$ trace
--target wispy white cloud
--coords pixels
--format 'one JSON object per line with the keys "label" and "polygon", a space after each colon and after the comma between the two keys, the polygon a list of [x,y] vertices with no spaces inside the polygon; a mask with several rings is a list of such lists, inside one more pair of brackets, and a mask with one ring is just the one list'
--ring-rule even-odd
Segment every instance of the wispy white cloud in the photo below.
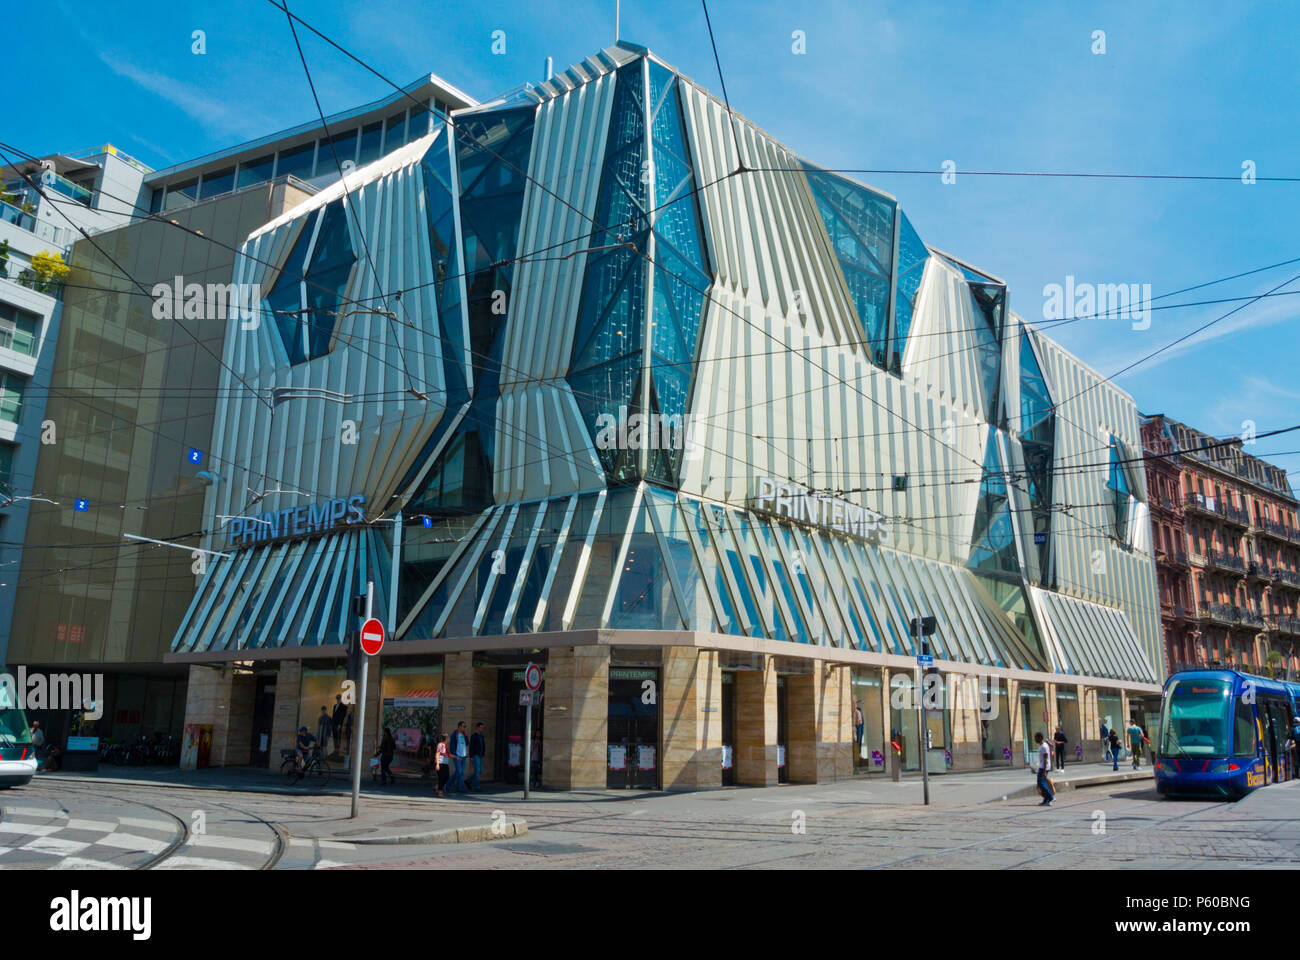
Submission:
{"label": "wispy white cloud", "polygon": [[276,127],[275,123],[265,115],[249,109],[246,101],[228,102],[210,96],[204,89],[157,72],[141,68],[111,53],[101,51],[98,58],[116,73],[182,110],[206,129],[217,135],[249,139]]}

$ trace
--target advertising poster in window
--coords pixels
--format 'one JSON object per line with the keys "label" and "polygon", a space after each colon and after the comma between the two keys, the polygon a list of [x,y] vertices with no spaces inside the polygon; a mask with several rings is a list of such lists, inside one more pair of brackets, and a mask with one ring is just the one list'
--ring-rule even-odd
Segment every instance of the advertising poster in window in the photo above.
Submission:
{"label": "advertising poster in window", "polygon": [[611,770],[620,771],[626,769],[627,758],[626,753],[626,747],[622,745],[608,745],[608,765]]}
{"label": "advertising poster in window", "polygon": [[385,668],[381,682],[382,712],[381,724],[390,730],[397,744],[391,768],[394,774],[420,776],[431,762],[436,737],[441,731],[441,692],[443,673],[441,665]]}
{"label": "advertising poster in window", "polygon": [[[336,698],[343,693],[346,674],[345,669],[324,669],[304,667],[302,672],[297,727],[306,726],[311,734],[319,740],[322,752],[329,756],[342,757],[350,751],[350,741],[341,727],[336,738],[333,722],[333,713],[337,702]],[[328,722],[321,724],[321,710],[324,706]],[[327,735],[322,738],[322,728]]]}
{"label": "advertising poster in window", "polygon": [[656,748],[653,746],[642,745],[638,747],[637,760],[638,771],[653,771],[656,767]]}

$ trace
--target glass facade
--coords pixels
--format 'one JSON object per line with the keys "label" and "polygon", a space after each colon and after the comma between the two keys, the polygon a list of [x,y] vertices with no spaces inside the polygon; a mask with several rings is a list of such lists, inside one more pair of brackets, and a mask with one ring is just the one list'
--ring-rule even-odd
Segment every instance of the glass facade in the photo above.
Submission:
{"label": "glass facade", "polygon": [[897,205],[894,201],[848,179],[805,163],[805,172],[845,280],[873,361],[878,367],[889,367],[889,309],[893,263],[894,231]]}
{"label": "glass facade", "polygon": [[[427,217],[436,276],[443,278],[438,288],[439,314],[444,332],[443,346],[449,390],[448,411],[468,401],[469,407],[406,509],[413,514],[480,510],[492,503],[492,468],[501,365],[507,331],[526,177],[532,145],[535,109],[530,107],[468,115],[459,122],[456,148],[463,269],[457,264],[447,138],[436,139],[423,164]],[[460,286],[451,280],[463,271],[468,343],[463,342],[465,328],[458,318]],[[440,431],[426,449],[431,452],[442,439]]]}
{"label": "glass facade", "polygon": [[610,480],[625,481],[645,476],[675,485],[684,451],[677,445],[645,451],[600,443],[597,419],[606,414],[621,422],[637,414],[666,418],[680,427],[686,414],[710,274],[675,74],[646,58],[621,67],[618,75],[595,220],[608,228],[592,235],[592,247],[635,246],[596,250],[588,259],[568,379]]}
{"label": "glass facade", "polygon": [[325,355],[329,351],[342,300],[357,260],[349,234],[348,215],[341,199],[327,205],[303,223],[298,237],[266,300],[289,363],[296,364]]}
{"label": "glass facade", "polygon": [[1039,562],[1039,583],[1046,583],[1050,581],[1051,523],[1053,504],[1052,476],[1055,459],[1055,435],[1056,419],[1053,404],[1027,328],[1022,328],[1019,346],[1020,396],[1019,441],[1025,465],[1025,483],[1029,497],[1034,540]]}

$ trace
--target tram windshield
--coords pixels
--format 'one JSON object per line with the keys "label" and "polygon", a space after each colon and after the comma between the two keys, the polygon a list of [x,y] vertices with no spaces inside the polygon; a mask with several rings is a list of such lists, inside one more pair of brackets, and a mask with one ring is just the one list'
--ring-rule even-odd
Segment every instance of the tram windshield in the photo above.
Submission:
{"label": "tram windshield", "polygon": [[1229,709],[1231,702],[1231,683],[1220,680],[1185,680],[1177,682],[1166,700],[1161,731],[1160,751],[1162,755],[1171,757],[1188,756],[1229,757]]}

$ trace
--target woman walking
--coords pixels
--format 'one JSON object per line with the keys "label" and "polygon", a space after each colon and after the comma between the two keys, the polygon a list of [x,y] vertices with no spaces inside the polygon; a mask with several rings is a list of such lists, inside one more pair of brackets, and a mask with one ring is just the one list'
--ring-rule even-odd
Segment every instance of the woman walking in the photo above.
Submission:
{"label": "woman walking", "polygon": [[437,775],[436,797],[445,797],[445,788],[450,775],[450,758],[447,746],[447,735],[438,735],[436,751]]}

